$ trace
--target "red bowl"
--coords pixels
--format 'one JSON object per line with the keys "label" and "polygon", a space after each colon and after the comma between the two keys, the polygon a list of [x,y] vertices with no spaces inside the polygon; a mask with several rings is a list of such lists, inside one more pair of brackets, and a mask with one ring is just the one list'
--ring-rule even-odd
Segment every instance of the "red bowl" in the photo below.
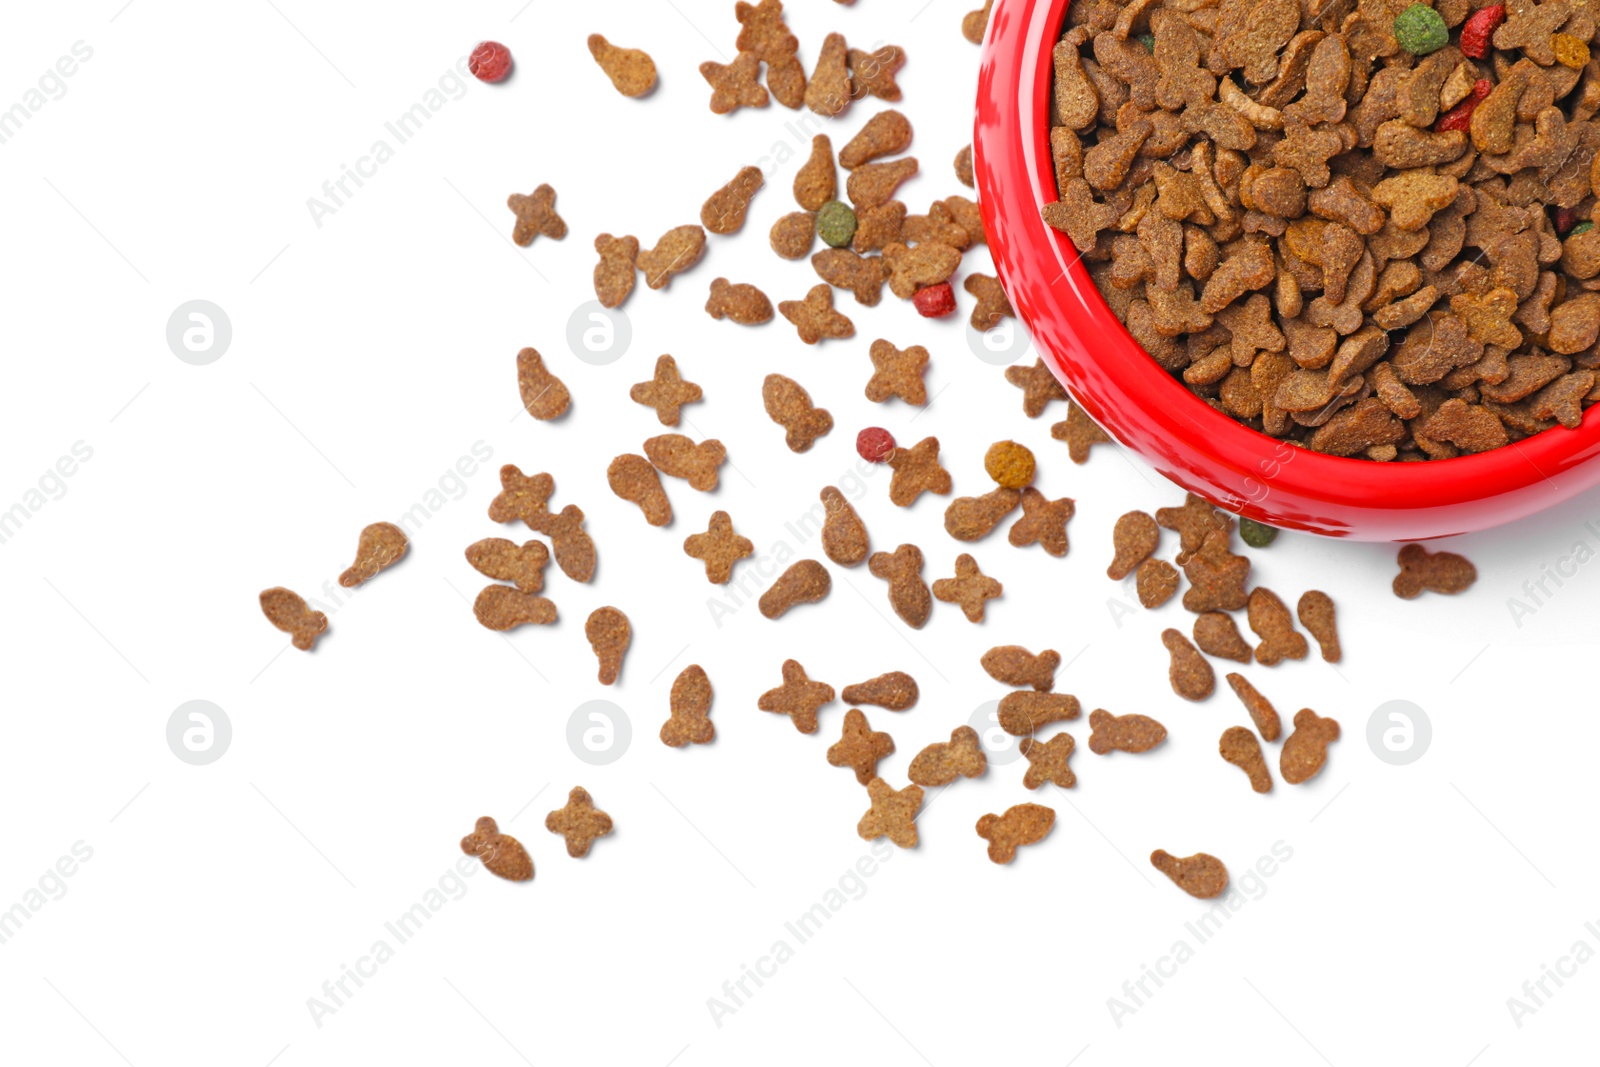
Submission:
{"label": "red bowl", "polygon": [[1150,358],[1108,309],[1069,239],[1041,221],[1040,206],[1058,199],[1048,139],[1052,57],[1069,0],[996,0],[980,73],[973,162],[989,243],[1004,288],[1046,362],[1087,414],[1166,477],[1222,508],[1279,527],[1370,541],[1418,540],[1468,532],[1519,519],[1585,491],[1600,481],[1600,416],[1591,408],[1578,430],[1558,428],[1488,453],[1439,461],[1385,464],[1313,453],[1252,430],[1204,404]]}

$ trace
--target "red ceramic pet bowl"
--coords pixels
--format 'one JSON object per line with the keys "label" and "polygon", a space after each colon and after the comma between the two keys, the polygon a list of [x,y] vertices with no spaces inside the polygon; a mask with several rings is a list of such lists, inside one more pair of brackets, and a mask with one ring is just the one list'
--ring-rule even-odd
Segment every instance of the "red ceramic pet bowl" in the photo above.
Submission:
{"label": "red ceramic pet bowl", "polygon": [[1600,414],[1591,408],[1579,430],[1557,428],[1488,453],[1440,461],[1383,463],[1322,455],[1275,440],[1211,409],[1151,359],[1121,325],[1097,291],[1070,240],[1041,221],[1040,206],[1057,199],[1047,128],[1052,80],[1052,49],[1059,37],[1068,0],[997,0],[993,7],[980,76],[974,146],[977,185],[991,250],[1005,289],[1043,357],[1088,415],[1168,478],[1225,509],[1279,527],[1370,541],[1426,539],[1482,529],[1521,518],[1574,496],[1600,482]]}

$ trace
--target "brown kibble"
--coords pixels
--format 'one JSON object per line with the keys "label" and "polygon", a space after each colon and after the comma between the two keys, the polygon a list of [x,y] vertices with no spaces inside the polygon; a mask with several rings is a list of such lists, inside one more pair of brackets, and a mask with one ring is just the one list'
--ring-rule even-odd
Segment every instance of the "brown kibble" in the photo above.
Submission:
{"label": "brown kibble", "polygon": [[768,64],[794,54],[798,48],[798,40],[790,31],[783,17],[783,0],[759,0],[756,4],[740,0],[735,6],[735,15],[741,26],[735,45],[740,52],[752,52]]}
{"label": "brown kibble", "polygon": [[991,861],[1002,865],[1012,863],[1019,847],[1039,842],[1052,830],[1055,820],[1055,811],[1048,807],[1031,803],[1025,803],[1010,807],[1003,815],[986,814],[979,819],[976,825],[977,835],[989,842],[987,852]]}
{"label": "brown kibble", "polygon": [[833,419],[827,410],[815,407],[807,391],[795,381],[779,374],[770,374],[764,379],[762,393],[765,409],[771,420],[786,429],[786,444],[794,453],[803,453],[809,450],[817,438],[827,434],[833,428]]}
{"label": "brown kibble", "polygon": [[945,529],[955,539],[965,542],[977,541],[988,535],[1004,518],[1016,509],[1021,499],[1021,492],[1001,487],[981,496],[956,498],[946,509],[944,520]]}
{"label": "brown kibble", "polygon": [[1320,717],[1310,709],[1301,709],[1294,718],[1294,732],[1288,736],[1283,745],[1280,756],[1280,774],[1288,784],[1301,784],[1318,774],[1326,761],[1328,744],[1340,739],[1339,723],[1331,718]]}
{"label": "brown kibble", "polygon": [[930,241],[911,247],[899,242],[890,244],[883,249],[882,258],[889,272],[888,282],[891,292],[903,299],[911,299],[919,289],[947,281],[959,267],[962,253],[959,249],[938,242]]}
{"label": "brown kibble", "polygon": [[692,488],[702,492],[713,492],[719,484],[718,470],[726,459],[726,449],[719,440],[710,439],[697,445],[688,437],[678,434],[666,434],[647,439],[643,445],[646,456],[661,473],[686,480]]}
{"label": "brown kibble", "polygon": [[1001,683],[1018,687],[1030,686],[1039,693],[1053,690],[1055,673],[1061,662],[1060,653],[1047,649],[1036,656],[1021,645],[995,646],[983,654],[979,662],[990,676]]}
{"label": "brown kibble", "polygon": [[818,729],[817,709],[835,699],[835,691],[831,686],[810,680],[801,664],[791,658],[782,665],[783,683],[780,687],[764,692],[758,701],[758,709],[765,712],[789,715],[799,732],[810,734]]}
{"label": "brown kibble", "polygon": [[969,321],[973,329],[982,333],[994,328],[1006,317],[1014,317],[1015,313],[1005,292],[997,278],[981,274],[971,274],[964,281],[964,290],[976,298],[977,302]]}
{"label": "brown kibble", "polygon": [[1302,595],[1297,606],[1297,614],[1301,624],[1319,644],[1323,660],[1334,664],[1341,660],[1342,654],[1336,623],[1336,612],[1333,600],[1324,592],[1313,590]]}
{"label": "brown kibble", "polygon": [[1277,740],[1281,732],[1281,725],[1279,716],[1272,704],[1242,675],[1235,673],[1228,673],[1226,679],[1250,715],[1263,739],[1270,742]]}
{"label": "brown kibble", "polygon": [[1032,483],[1036,468],[1036,462],[1033,454],[1030,450],[1014,441],[1005,441],[992,444],[985,454],[985,470],[998,485],[1006,489],[1021,490]]}
{"label": "brown kibble", "polygon": [[811,156],[797,173],[793,183],[793,193],[797,203],[808,213],[816,213],[823,205],[837,198],[838,182],[831,141],[827,135],[819,134],[813,137]]}
{"label": "brown kibble", "polygon": [[1060,788],[1073,788],[1077,779],[1067,763],[1075,748],[1075,742],[1071,734],[1061,733],[1043,743],[1032,737],[1025,738],[1019,744],[1019,750],[1029,763],[1023,782],[1026,789],[1035,790],[1048,782]]}
{"label": "brown kibble", "polygon": [[715,738],[715,728],[709,717],[713,694],[711,683],[704,669],[696,664],[685,668],[674,681],[669,695],[670,711],[669,719],[661,728],[659,737],[668,747],[680,748],[690,744],[708,744]]}
{"label": "brown kibble", "polygon": [[1475,583],[1477,572],[1472,563],[1460,555],[1449,552],[1431,553],[1421,545],[1413,543],[1401,547],[1398,557],[1400,572],[1392,582],[1395,595],[1405,599],[1414,599],[1426,590],[1448,595],[1460,593]]}
{"label": "brown kibble", "polygon": [[673,277],[690,269],[703,257],[706,241],[704,229],[697,225],[685,225],[670,230],[662,236],[654,248],[640,252],[637,258],[637,265],[644,274],[647,286],[654,291],[667,287]]}
{"label": "brown kibble", "polygon": [[1049,499],[1030,485],[1021,491],[1021,505],[1024,515],[1014,523],[1007,537],[1011,545],[1024,548],[1038,543],[1050,555],[1058,557],[1066,555],[1069,549],[1067,526],[1075,513],[1075,501],[1071,498]]}
{"label": "brown kibble", "polygon": [[1184,572],[1191,585],[1182,598],[1184,607],[1197,614],[1212,611],[1234,611],[1245,607],[1249,596],[1245,588],[1250,568],[1249,558],[1231,553],[1229,549],[1229,534],[1225,529],[1208,535],[1199,549],[1184,563]]}
{"label": "brown kibble", "polygon": [[466,855],[479,857],[487,870],[499,877],[513,881],[524,881],[532,879],[534,872],[532,861],[525,849],[517,839],[509,835],[499,833],[496,820],[486,816],[476,820],[474,832],[461,839],[460,847]]}
{"label": "brown kibble", "polygon": [[1155,520],[1148,514],[1142,511],[1131,511],[1118,518],[1113,531],[1114,559],[1107,569],[1107,577],[1115,581],[1121,581],[1129,575],[1155,551],[1159,543],[1159,528]]}
{"label": "brown kibble", "polygon": [[1192,701],[1200,701],[1209,698],[1215,687],[1215,675],[1209,663],[1180,631],[1170,628],[1162,632],[1161,638],[1170,655],[1169,680],[1175,694]]}
{"label": "brown kibble", "polygon": [[543,571],[549,560],[549,550],[540,542],[532,539],[520,546],[505,538],[489,538],[478,541],[465,550],[466,559],[478,572],[492,579],[514,582],[518,589],[525,593],[537,593],[543,590]]}
{"label": "brown kibble", "polygon": [[714,584],[724,584],[729,580],[735,563],[754,554],[753,542],[736,533],[727,512],[720,510],[712,513],[706,533],[690,535],[684,542],[684,550],[687,555],[704,563],[707,580]]}
{"label": "brown kibble", "polygon": [[793,260],[803,259],[810,254],[816,238],[816,217],[814,213],[801,211],[783,215],[773,226],[769,234],[769,243],[774,252],[786,259]]}
{"label": "brown kibble", "polygon": [[619,676],[623,659],[631,640],[631,627],[626,615],[616,608],[607,606],[597,609],[589,615],[585,625],[585,634],[599,662],[599,682],[604,685],[613,685]]}
{"label": "brown kibble", "polygon": [[904,672],[895,671],[880,675],[865,682],[845,687],[841,695],[844,702],[850,704],[879,706],[892,711],[904,711],[914,706],[918,698],[918,688],[914,678]]}
{"label": "brown kibble", "polygon": [[981,45],[984,40],[994,0],[984,0],[983,6],[979,9],[969,12],[963,17],[962,26],[962,34],[971,43]]}
{"label": "brown kibble", "polygon": [[1162,605],[1176,593],[1179,583],[1178,570],[1165,560],[1149,559],[1140,564],[1136,574],[1136,590],[1142,605],[1149,610]]}
{"label": "brown kibble", "polygon": [[807,85],[804,97],[804,104],[816,114],[831,118],[842,114],[851,103],[851,81],[848,66],[848,52],[845,38],[839,33],[830,33],[824,40],[815,68]]}
{"label": "brown kibble", "polygon": [[524,408],[534,418],[543,421],[555,419],[566,412],[571,402],[570,394],[562,381],[547,369],[539,352],[532,348],[523,348],[517,356],[518,383]]}
{"label": "brown kibble", "polygon": [[902,507],[910,507],[924,491],[946,496],[952,490],[951,475],[938,463],[939,445],[938,438],[929,436],[911,448],[895,447],[884,460],[893,470],[889,494],[892,503]]}
{"label": "brown kibble", "polygon": [[880,256],[863,256],[852,249],[825,248],[812,256],[811,263],[819,278],[836,288],[850,291],[860,305],[875,306],[881,301],[883,286],[888,277],[887,266]]}
{"label": "brown kibble", "polygon": [[872,730],[864,714],[858,709],[851,708],[846,714],[841,739],[828,749],[827,758],[829,764],[838,767],[849,767],[854,770],[858,782],[865,785],[877,777],[876,768],[879,761],[894,752],[894,744],[889,734]]}
{"label": "brown kibble", "polygon": [[597,562],[596,550],[592,539],[583,528],[585,517],[581,509],[574,505],[568,505],[556,514],[548,514],[537,531],[549,537],[557,565],[572,580],[586,584],[593,576]]}
{"label": "brown kibble", "polygon": [[879,206],[856,211],[858,226],[851,248],[860,254],[881,250],[890,245],[901,241],[904,222],[907,216],[907,205],[897,200],[892,200]]}
{"label": "brown kibble", "polygon": [[594,246],[601,259],[593,271],[595,295],[604,308],[615,308],[624,303],[634,287],[640,248],[637,238],[631,236],[615,237],[609,234],[601,234],[595,238]]}
{"label": "brown kibble", "polygon": [[[1193,493],[1188,493],[1183,507],[1159,509],[1156,514],[1157,523],[1162,527],[1177,532],[1180,538],[1180,550],[1176,561],[1179,566],[1185,565],[1190,555],[1199,551],[1210,534],[1220,531],[1226,534],[1233,530],[1234,518]],[[1228,547],[1225,539],[1222,547]]]}
{"label": "brown kibble", "polygon": [[487,512],[492,521],[503,523],[520,520],[530,528],[541,532],[549,517],[548,502],[554,491],[554,480],[549,474],[543,473],[529,477],[524,475],[516,465],[508,464],[502,467],[500,473],[502,492],[495,497]]}
{"label": "brown kibble", "polygon": [[848,567],[856,566],[867,558],[870,543],[867,529],[853,507],[837,487],[827,486],[822,489],[820,495],[826,514],[821,533],[821,539],[824,551],[830,560],[841,566]]}
{"label": "brown kibble", "polygon": [[897,83],[896,74],[906,61],[905,53],[899,46],[886,45],[871,53],[852,48],[848,52],[848,65],[851,73],[850,86],[852,97],[859,99],[869,95],[890,102],[899,102],[903,95]]}
{"label": "brown kibble", "polygon": [[1164,874],[1188,894],[1199,899],[1210,899],[1220,896],[1227,888],[1229,877],[1225,865],[1217,858],[1205,853],[1197,853],[1188,857],[1177,858],[1162,850],[1155,850],[1151,856],[1151,864]]}
{"label": "brown kibble", "polygon": [[767,296],[754,285],[744,283],[730,284],[726,278],[717,278],[711,283],[710,294],[705,309],[712,318],[719,320],[727,318],[741,325],[761,325],[772,320],[774,316],[773,306]]}
{"label": "brown kibble", "polygon": [[635,98],[648,94],[656,85],[657,77],[656,67],[650,56],[641,50],[615,47],[601,34],[591,34],[587,42],[589,50],[597,63],[606,74],[618,92],[626,97]]}
{"label": "brown kibble", "polygon": [[886,340],[880,339],[872,343],[869,355],[875,370],[865,389],[867,400],[880,404],[895,396],[910,404],[919,406],[928,402],[924,377],[929,360],[927,349],[921,346],[911,346],[903,351]]}
{"label": "brown kibble", "polygon": [[554,210],[555,191],[549,184],[540,184],[531,195],[513,194],[507,199],[508,208],[517,216],[512,240],[519,246],[529,246],[540,235],[559,240],[567,235],[567,225]]}
{"label": "brown kibble", "polygon": [[[1045,365],[1042,359],[1037,359],[1034,367],[1028,368],[1013,366],[1006,369],[1006,381],[1024,391],[1024,413],[1030,418],[1037,418],[1051,401],[1068,399],[1066,392],[1054,375]],[[1072,414],[1069,409],[1069,421]]]}
{"label": "brown kibble", "polygon": [[764,186],[765,179],[760,167],[746,166],[739,171],[734,178],[706,200],[702,207],[700,216],[703,227],[712,233],[726,235],[738,232],[742,228],[751,202],[756,193]]}
{"label": "brown kibble", "polygon": [[858,823],[858,835],[866,841],[886,836],[899,848],[913,848],[919,843],[915,820],[923,798],[923,790],[915,783],[897,791],[881,778],[873,778],[867,785],[871,807]]}
{"label": "brown kibble", "polygon": [[323,612],[311,610],[303,598],[289,589],[282,587],[275,587],[261,592],[259,599],[263,612],[272,624],[280,631],[291,634],[293,647],[305,651],[311,651],[320,635],[326,631],[328,626],[327,616]]}
{"label": "brown kibble", "polygon": [[1238,767],[1246,773],[1255,792],[1266,793],[1271,791],[1272,781],[1260,744],[1255,734],[1246,727],[1234,726],[1225,730],[1220,738],[1219,753],[1225,761]]}
{"label": "brown kibble", "polygon": [[488,629],[503,632],[524,624],[547,625],[557,621],[557,611],[553,602],[541,596],[502,585],[490,585],[481,590],[474,603],[474,613],[479,622]]}
{"label": "brown kibble", "polygon": [[1196,618],[1193,628],[1194,642],[1202,651],[1211,656],[1229,659],[1248,664],[1253,660],[1253,650],[1240,633],[1232,616],[1220,611],[1207,611]]}
{"label": "brown kibble", "polygon": [[1079,407],[1069,399],[1068,417],[1064,420],[1051,426],[1052,439],[1067,441],[1070,459],[1075,463],[1082,464],[1088,461],[1090,451],[1095,444],[1112,443],[1111,437],[1103,430]]}
{"label": "brown kibble", "polygon": [[1247,616],[1250,628],[1262,639],[1255,650],[1256,661],[1265,666],[1273,666],[1285,659],[1305,659],[1309,650],[1305,637],[1296,631],[1288,609],[1277,595],[1265,587],[1257,587],[1249,593]]}
{"label": "brown kibble", "polygon": [[932,787],[952,784],[958,777],[973,778],[983,775],[987,767],[987,758],[976,731],[971,726],[962,726],[952,731],[949,742],[930,744],[920,751],[911,761],[908,773],[910,780],[920,786]]}
{"label": "brown kibble", "polygon": [[731,64],[721,64],[711,61],[702,62],[698,70],[713,89],[709,107],[713,113],[722,115],[743,107],[766,107],[769,103],[768,91],[757,82],[760,65],[760,59],[752,53],[741,52]]}
{"label": "brown kibble", "polygon": [[1089,720],[1092,732],[1089,742],[1090,750],[1101,755],[1117,750],[1133,753],[1142,753],[1161,743],[1166,737],[1165,727],[1154,719],[1138,714],[1115,716],[1105,710],[1097,709],[1091,713]]}
{"label": "brown kibble", "polygon": [[358,539],[358,550],[355,562],[340,575],[339,583],[342,587],[353,588],[372,578],[378,573],[397,562],[407,552],[408,540],[403,530],[391,523],[379,522],[364,527]]}
{"label": "brown kibble", "polygon": [[839,152],[839,165],[848,170],[853,170],[877,159],[902,153],[910,146],[912,139],[912,127],[906,117],[897,110],[890,109],[876,115],[865,124],[860,132]]}
{"label": "brown kibble", "polygon": [[933,583],[932,590],[934,597],[939,600],[960,605],[969,622],[978,623],[984,621],[986,601],[1002,596],[1003,587],[1000,582],[983,574],[974,558],[970,554],[963,553],[955,560],[955,578],[939,579]]}
{"label": "brown kibble", "polygon": [[969,188],[975,188],[975,184],[973,168],[973,155],[972,146],[969,144],[959,151],[954,162],[954,166],[958,181]]}
{"label": "brown kibble", "polygon": [[1014,736],[1030,736],[1038,729],[1052,723],[1077,719],[1081,713],[1081,704],[1074,695],[1030,690],[1020,690],[1008,694],[1000,700],[997,716],[998,721],[1004,731]]}
{"label": "brown kibble", "polygon": [[630,390],[630,397],[635,402],[655,409],[659,421],[662,425],[675,426],[680,422],[682,405],[701,401],[703,394],[700,386],[682,378],[674,357],[662,354],[656,361],[653,381],[634,384]]}
{"label": "brown kibble", "polygon": [[896,614],[910,626],[919,629],[926,623],[931,613],[932,602],[929,588],[922,577],[923,555],[915,545],[902,544],[893,553],[879,552],[872,555],[868,562],[870,573],[875,577],[886,580],[889,584],[889,601]]}
{"label": "brown kibble", "polygon": [[607,469],[608,484],[618,497],[639,506],[650,526],[666,526],[672,521],[672,508],[655,469],[645,457],[633,453],[616,456]]}
{"label": "brown kibble", "polygon": [[778,311],[797,328],[801,341],[806,344],[815,344],[823,338],[843,339],[854,335],[854,325],[848,317],[834,310],[832,288],[825,283],[812,288],[803,301],[786,301],[779,304]]}
{"label": "brown kibble", "polygon": [[759,611],[768,619],[777,619],[797,605],[817,602],[826,597],[831,588],[831,578],[826,568],[816,560],[806,559],[791,565],[758,600]]}
{"label": "brown kibble", "polygon": [[582,786],[571,789],[566,806],[548,813],[545,823],[547,830],[564,837],[568,855],[574,858],[581,858],[587,855],[594,840],[613,832],[613,821],[608,814],[596,808],[592,799]]}

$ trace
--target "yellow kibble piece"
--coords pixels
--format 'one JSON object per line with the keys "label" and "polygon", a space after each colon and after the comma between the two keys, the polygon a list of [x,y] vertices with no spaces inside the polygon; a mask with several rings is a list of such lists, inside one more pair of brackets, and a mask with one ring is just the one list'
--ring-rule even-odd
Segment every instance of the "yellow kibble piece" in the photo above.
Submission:
{"label": "yellow kibble piece", "polygon": [[1033,483],[1036,467],[1034,455],[1028,448],[1013,441],[996,442],[988,450],[985,457],[985,470],[1001,488],[1019,490]]}
{"label": "yellow kibble piece", "polygon": [[1558,63],[1573,69],[1582,69],[1590,60],[1590,50],[1588,44],[1583,40],[1571,34],[1557,33],[1552,37],[1552,49]]}

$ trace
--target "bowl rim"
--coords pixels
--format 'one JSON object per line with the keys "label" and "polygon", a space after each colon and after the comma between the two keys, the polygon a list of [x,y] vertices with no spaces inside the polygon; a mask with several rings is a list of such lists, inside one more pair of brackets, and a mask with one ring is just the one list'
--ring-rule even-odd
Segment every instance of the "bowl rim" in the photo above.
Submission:
{"label": "bowl rim", "polygon": [[[1039,208],[1059,199],[1049,147],[1049,102],[1053,73],[1052,52],[1070,0],[998,0],[992,10],[980,76],[974,146],[976,184],[997,269],[1019,316],[1033,332],[1040,354],[1088,415],[1173,481],[1234,512],[1278,526],[1340,536],[1363,536],[1360,525],[1298,512],[1292,505],[1312,501],[1364,512],[1437,513],[1500,497],[1508,497],[1505,515],[1456,523],[1463,529],[1494,525],[1526,515],[1583,490],[1593,478],[1564,492],[1552,480],[1600,452],[1600,417],[1588,410],[1577,430],[1559,426],[1489,452],[1422,462],[1388,462],[1326,455],[1270,436],[1209,407],[1146,354],[1100,295],[1070,238],[1044,223]],[[1225,490],[1200,478],[1179,454],[1185,449],[1198,452],[1232,477],[1233,488]],[[1138,422],[1104,402],[1107,393],[1137,401]],[[1423,523],[1433,537],[1461,531],[1448,523]],[[1551,489],[1536,501],[1527,499],[1543,482]],[[1097,351],[1090,356],[1084,336],[1093,337]],[[1391,540],[1395,522],[1378,535]]]}

